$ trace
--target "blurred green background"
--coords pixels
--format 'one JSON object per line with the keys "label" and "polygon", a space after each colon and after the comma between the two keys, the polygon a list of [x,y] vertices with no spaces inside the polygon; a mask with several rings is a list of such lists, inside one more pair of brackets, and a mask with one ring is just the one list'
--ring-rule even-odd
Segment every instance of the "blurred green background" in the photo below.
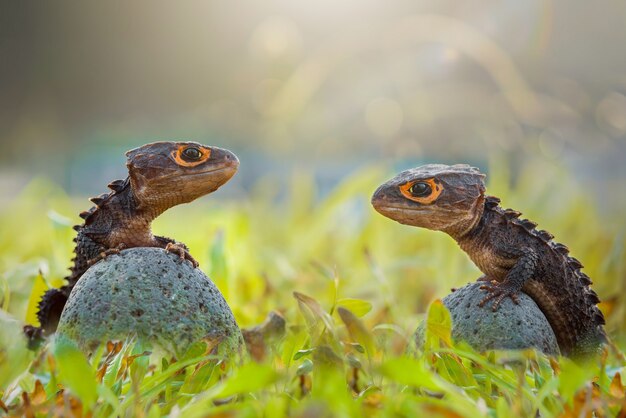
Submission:
{"label": "blurred green background", "polygon": [[123,151],[149,141],[168,139],[193,139],[232,148],[242,159],[241,172],[234,181],[244,189],[268,174],[283,180],[296,168],[315,172],[324,186],[331,187],[358,166],[379,163],[409,166],[426,161],[471,162],[484,168],[488,154],[504,154],[513,168],[537,159],[568,165],[583,187],[591,189],[607,209],[615,208],[624,190],[626,139],[626,5],[620,1],[468,1],[437,0],[384,2],[371,0],[321,1],[280,0],[251,2],[216,1],[158,2],[0,2],[0,118],[2,199],[15,194],[33,175],[49,176],[73,194],[98,194],[107,180],[124,175]]}
{"label": "blurred green background", "polygon": [[71,224],[79,221],[77,213],[90,205],[84,198],[104,192],[108,181],[126,176],[123,151],[156,140],[191,140],[232,149],[241,159],[240,173],[214,195],[164,214],[155,224],[155,232],[184,241],[221,288],[243,326],[259,322],[270,309],[296,310],[290,291],[309,292],[329,304],[335,275],[341,279],[341,295],[373,302],[370,323],[393,322],[410,331],[431,300],[478,276],[478,272],[447,236],[396,225],[374,213],[367,201],[374,188],[400,169],[428,162],[470,163],[489,173],[489,190],[557,236],[584,264],[603,300],[612,332],[624,329],[625,253],[626,169],[626,3],[619,1],[467,1],[279,0],[252,2],[214,1],[162,2],[0,2],[0,188],[1,220],[0,267],[5,288],[3,306],[20,319],[27,317],[39,269],[48,285],[59,285],[71,258]]}

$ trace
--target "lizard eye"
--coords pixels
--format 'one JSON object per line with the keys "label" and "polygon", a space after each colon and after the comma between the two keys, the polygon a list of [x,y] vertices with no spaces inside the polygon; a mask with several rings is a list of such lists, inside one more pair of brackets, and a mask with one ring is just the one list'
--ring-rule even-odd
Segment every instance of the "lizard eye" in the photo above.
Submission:
{"label": "lizard eye", "polygon": [[199,160],[202,156],[202,153],[198,148],[194,147],[189,147],[182,151],[182,155],[186,160],[191,161],[195,161]]}
{"label": "lizard eye", "polygon": [[425,182],[416,182],[409,188],[409,192],[415,197],[424,197],[429,196],[432,192],[432,190],[431,185]]}

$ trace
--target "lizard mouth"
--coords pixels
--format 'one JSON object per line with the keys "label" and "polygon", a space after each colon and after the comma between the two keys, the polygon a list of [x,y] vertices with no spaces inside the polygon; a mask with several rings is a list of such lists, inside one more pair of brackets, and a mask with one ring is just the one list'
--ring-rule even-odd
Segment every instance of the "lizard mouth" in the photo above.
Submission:
{"label": "lizard mouth", "polygon": [[381,204],[376,204],[376,202],[373,206],[379,212],[383,211],[389,213],[417,213],[424,212],[425,207],[412,207],[400,206]]}
{"label": "lizard mouth", "polygon": [[388,218],[404,224],[415,226],[424,226],[428,219],[432,218],[433,212],[431,208],[422,206],[409,207],[397,205],[378,204],[374,204],[375,211]]}
{"label": "lizard mouth", "polygon": [[213,173],[217,173],[225,171],[233,171],[233,172],[237,171],[237,166],[229,165],[225,165],[223,166],[198,172],[187,173],[185,176],[189,176],[189,177],[205,175]]}
{"label": "lizard mouth", "polygon": [[177,177],[181,178],[185,178],[206,177],[214,175],[224,175],[230,178],[237,172],[239,164],[238,162],[227,162],[202,171],[191,171],[183,172],[182,175],[179,173],[172,173],[171,175],[163,176],[164,179]]}

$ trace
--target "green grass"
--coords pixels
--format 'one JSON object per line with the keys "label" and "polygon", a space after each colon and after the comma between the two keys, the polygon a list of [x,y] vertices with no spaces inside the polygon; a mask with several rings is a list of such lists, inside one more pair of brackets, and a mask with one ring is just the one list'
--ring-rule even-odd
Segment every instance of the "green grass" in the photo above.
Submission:
{"label": "green grass", "polygon": [[[539,162],[526,168],[511,186],[506,168],[496,161],[491,164],[489,192],[502,198],[504,206],[515,207],[570,247],[574,255],[582,261],[602,299],[613,343],[599,359],[582,366],[565,359],[551,359],[532,351],[476,353],[467,346],[450,342],[450,318],[437,300],[454,288],[478,277],[478,271],[450,238],[438,233],[402,226],[374,213],[369,204],[370,193],[393,173],[375,168],[365,169],[344,180],[329,196],[318,198],[314,182],[305,172],[294,176],[289,190],[276,190],[269,179],[260,181],[244,200],[222,201],[219,192],[200,201],[168,211],[153,225],[156,233],[183,240],[225,296],[242,328],[258,324],[274,309],[286,317],[288,331],[283,339],[272,344],[264,361],[245,360],[240,367],[210,357],[201,343],[180,359],[162,359],[148,353],[135,341],[104,347],[88,361],[75,347],[61,340],[36,355],[26,350],[20,336],[22,321],[34,321],[35,304],[46,287],[60,285],[71,258],[73,230],[70,225],[80,222],[77,213],[89,205],[84,199],[69,198],[60,188],[41,180],[32,182],[19,197],[0,210],[0,288],[2,292],[0,321],[0,414],[35,416],[57,415],[128,416],[366,416],[442,416],[446,417],[571,416],[612,416],[626,413],[626,401],[621,380],[626,362],[620,348],[625,348],[625,274],[624,221],[600,214],[593,198],[562,169]],[[428,317],[425,348],[412,358],[404,354],[415,327]]]}

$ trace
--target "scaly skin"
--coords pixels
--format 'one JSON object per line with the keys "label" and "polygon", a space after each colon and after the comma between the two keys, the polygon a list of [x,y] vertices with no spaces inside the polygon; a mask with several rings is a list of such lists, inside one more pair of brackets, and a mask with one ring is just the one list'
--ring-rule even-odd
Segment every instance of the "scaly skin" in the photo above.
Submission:
{"label": "scaly skin", "polygon": [[80,214],[85,223],[73,227],[77,232],[74,263],[65,285],[58,289],[50,289],[44,295],[39,305],[38,317],[41,328],[26,325],[25,332],[34,347],[43,337],[55,332],[64,306],[74,285],[91,265],[108,255],[118,253],[121,249],[136,247],[159,247],[178,254],[182,260],[188,260],[197,268],[197,262],[189,253],[185,245],[168,238],[152,235],[151,222],[164,211],[179,204],[187,203],[216,190],[236,173],[239,163],[237,157],[228,150],[206,146],[193,142],[155,142],[126,152],[129,175],[125,180],[116,180],[108,185],[112,192],[90,199],[96,206]]}
{"label": "scaly skin", "polygon": [[466,165],[445,166],[432,164],[404,171],[378,188],[372,198],[373,207],[383,215],[404,224],[445,232],[451,236],[485,275],[478,280],[484,281],[487,294],[479,305],[484,306],[490,301],[495,312],[504,298],[511,297],[517,304],[517,294],[522,291],[530,296],[544,313],[555,333],[562,354],[574,357],[586,357],[595,353],[606,337],[603,327],[604,317],[596,305],[599,301],[597,294],[589,287],[591,280],[581,271],[582,265],[577,259],[568,256],[568,247],[552,241],[552,235],[545,231],[535,229],[535,222],[519,218],[520,212],[499,207],[500,199],[485,195],[484,175],[476,169]]}

